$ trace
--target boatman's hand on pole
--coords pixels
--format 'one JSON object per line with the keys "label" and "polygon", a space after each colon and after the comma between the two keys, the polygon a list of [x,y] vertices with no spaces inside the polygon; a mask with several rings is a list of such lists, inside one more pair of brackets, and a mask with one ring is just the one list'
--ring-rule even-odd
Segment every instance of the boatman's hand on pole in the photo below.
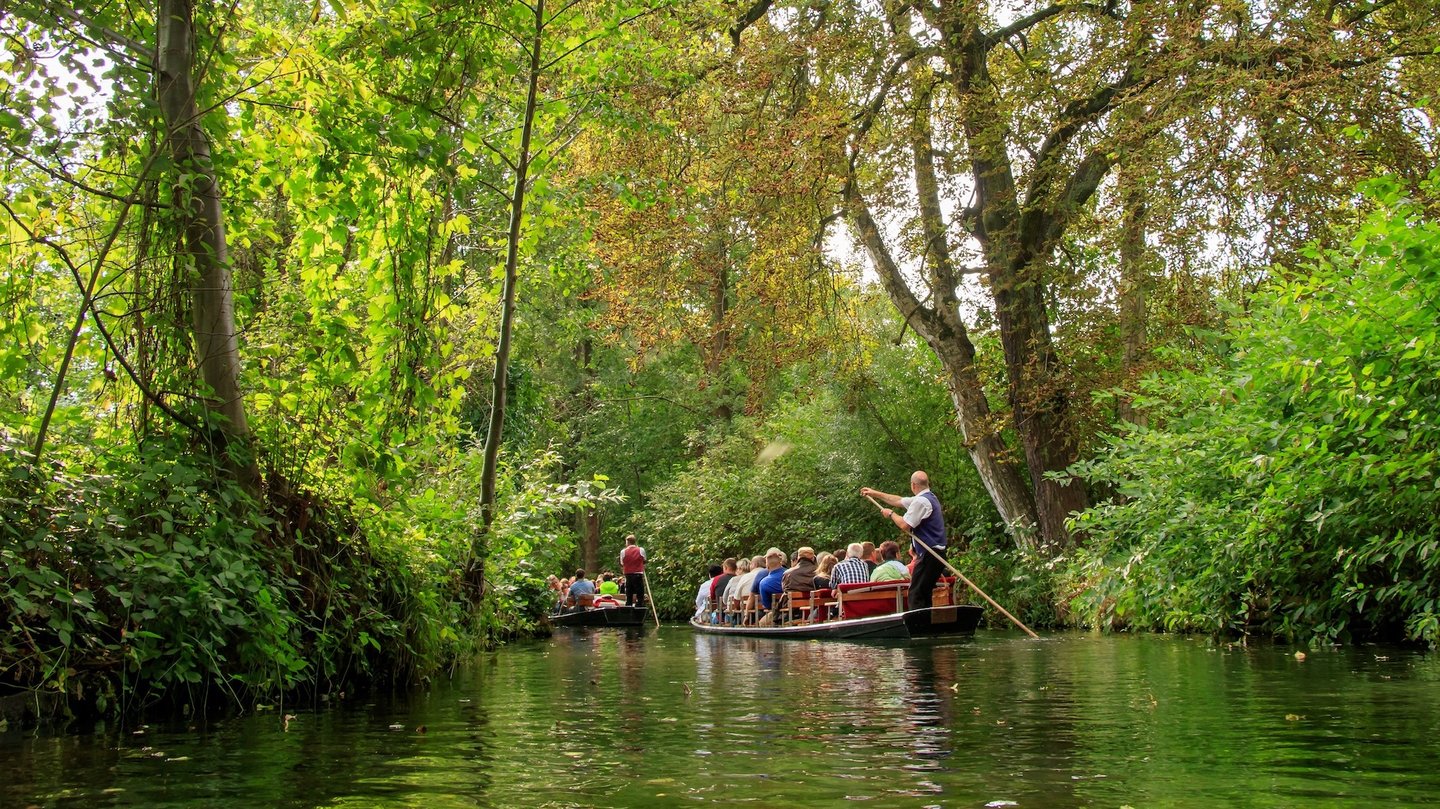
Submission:
{"label": "boatman's hand on pole", "polygon": [[882,509],[882,515],[887,519],[891,519],[894,513],[890,508]]}
{"label": "boatman's hand on pole", "polygon": [[877,492],[869,487],[861,487],[860,491],[861,497],[867,497],[872,496]]}

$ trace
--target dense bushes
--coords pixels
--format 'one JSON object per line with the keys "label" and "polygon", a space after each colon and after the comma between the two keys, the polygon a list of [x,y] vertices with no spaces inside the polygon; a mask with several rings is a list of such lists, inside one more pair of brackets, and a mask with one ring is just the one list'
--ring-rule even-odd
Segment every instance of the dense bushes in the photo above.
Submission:
{"label": "dense bushes", "polygon": [[476,534],[474,453],[455,453],[448,466],[417,476],[384,505],[362,498],[320,500],[311,492],[288,492],[273,474],[263,506],[221,478],[203,456],[178,443],[151,441],[133,454],[51,455],[44,478],[37,476],[24,450],[0,434],[0,621],[0,698],[22,694],[26,711],[38,704],[112,711],[138,708],[162,698],[200,707],[217,698],[242,707],[291,695],[316,697],[363,683],[401,681],[427,676],[462,653],[501,635],[527,630],[547,604],[540,566],[568,555],[575,541],[564,526],[577,503],[607,497],[594,482],[570,485],[551,482],[558,459],[548,454],[506,476],[505,508],[485,548],[490,587],[477,610],[462,589],[460,572]]}
{"label": "dense bushes", "polygon": [[[1080,616],[1098,625],[1273,634],[1302,641],[1341,641],[1367,637],[1402,637],[1434,643],[1440,639],[1440,482],[1436,464],[1440,437],[1440,226],[1392,180],[1377,180],[1363,189],[1375,206],[1346,251],[1313,253],[1308,264],[1285,273],[1259,293],[1215,340],[1220,357],[1211,367],[1150,380],[1143,392],[1155,429],[1135,429],[1113,438],[1099,459],[1073,471],[1117,493],[1077,520],[1089,543],[1071,568]],[[1440,191],[1434,174],[1426,192]]]}

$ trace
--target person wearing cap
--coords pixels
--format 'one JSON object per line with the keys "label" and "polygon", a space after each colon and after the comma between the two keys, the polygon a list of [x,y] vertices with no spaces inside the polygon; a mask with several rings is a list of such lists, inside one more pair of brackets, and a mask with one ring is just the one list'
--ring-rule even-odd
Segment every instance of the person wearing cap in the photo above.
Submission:
{"label": "person wearing cap", "polygon": [[[865,487],[860,490],[862,496],[873,497],[891,507],[882,509],[882,515],[912,537],[912,552],[918,557],[909,593],[909,609],[927,608],[931,606],[934,586],[943,572],[946,547],[946,531],[940,501],[931,490],[928,475],[919,469],[911,476],[910,484],[913,497],[902,497]],[[896,512],[895,508],[905,508],[903,516]]]}
{"label": "person wearing cap", "polygon": [[817,569],[817,558],[814,550],[806,545],[796,550],[794,565],[785,572],[782,577],[782,589],[787,592],[811,592],[814,588],[814,581]]}

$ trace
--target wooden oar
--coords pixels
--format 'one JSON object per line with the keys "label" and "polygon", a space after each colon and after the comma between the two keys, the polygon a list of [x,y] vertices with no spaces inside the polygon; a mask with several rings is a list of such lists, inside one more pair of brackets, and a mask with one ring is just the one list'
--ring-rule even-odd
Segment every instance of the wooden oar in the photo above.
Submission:
{"label": "wooden oar", "polygon": [[[1040,638],[1037,634],[1006,610],[966,577],[943,556],[936,554],[931,554],[937,559],[954,575],[980,595],[989,603],[1030,636],[1035,639]],[[882,511],[886,508],[869,495],[864,496]],[[923,541],[920,546],[925,547]]]}
{"label": "wooden oar", "polygon": [[641,572],[642,578],[645,588],[647,599],[652,609],[652,613],[658,630],[660,626],[660,621],[658,617],[658,612],[655,606],[654,600],[648,582],[648,577],[643,570]]}

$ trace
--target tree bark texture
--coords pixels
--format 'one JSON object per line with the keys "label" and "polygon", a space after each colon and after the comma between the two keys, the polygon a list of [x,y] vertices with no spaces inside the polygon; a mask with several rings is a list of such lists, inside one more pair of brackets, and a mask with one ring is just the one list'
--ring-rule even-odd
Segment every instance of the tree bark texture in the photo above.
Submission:
{"label": "tree bark texture", "polygon": [[183,246],[177,260],[191,264],[193,329],[199,369],[210,394],[203,401],[212,418],[212,431],[220,437],[229,468],[248,488],[258,488],[259,474],[251,452],[249,429],[239,380],[241,368],[235,324],[233,290],[220,194],[213,166],[210,140],[201,125],[201,114],[196,101],[194,8],[190,0],[160,0],[158,22],[157,98],[168,130],[169,149],[177,176],[177,210],[183,218]]}
{"label": "tree bark texture", "polygon": [[909,287],[882,237],[865,200],[852,176],[846,186],[845,197],[847,217],[903,318],[936,353],[946,372],[946,381],[956,409],[959,426],[970,457],[1001,518],[1019,546],[1032,544],[1036,520],[1029,493],[993,420],[981,381],[974,365],[975,350],[955,308],[923,305]]}
{"label": "tree bark texture", "polygon": [[[481,505],[484,533],[488,534],[495,517],[497,467],[505,414],[509,357],[511,349],[517,282],[517,273],[527,187],[531,158],[531,143],[536,114],[544,29],[544,0],[537,0],[534,10],[534,30],[528,54],[528,83],[519,151],[514,165],[515,177],[510,201],[510,213],[507,237],[500,327],[496,350],[492,389],[492,404],[485,443],[481,487]],[[483,547],[476,547],[470,578],[477,594],[483,586]]]}
{"label": "tree bark texture", "polygon": [[[1119,321],[1122,349],[1122,369],[1126,388],[1132,386],[1145,359],[1146,335],[1148,323],[1149,265],[1145,239],[1147,207],[1144,190],[1121,180],[1122,218],[1119,245]],[[1145,413],[1134,409],[1129,395],[1123,395],[1117,404],[1117,418],[1141,426],[1147,423]]]}
{"label": "tree bark texture", "polygon": [[1052,341],[1046,301],[1046,266],[1075,211],[1090,199],[1109,168],[1111,158],[1102,152],[1088,154],[1069,170],[1062,163],[1062,154],[1084,124],[1114,101],[1120,83],[1100,88],[1093,97],[1074,103],[1039,147],[1026,189],[1019,188],[1009,156],[1001,104],[988,74],[987,58],[994,41],[980,30],[979,21],[972,15],[955,14],[932,20],[946,35],[944,55],[951,69],[951,80],[961,99],[959,113],[976,193],[969,233],[980,245],[994,303],[1007,372],[1012,423],[1022,445],[1034,495],[1035,512],[1045,544],[1058,549],[1069,545],[1071,538],[1064,522],[1070,513],[1087,507],[1089,498],[1082,483],[1051,480],[1077,459],[1077,445],[1070,417],[1068,382]]}

